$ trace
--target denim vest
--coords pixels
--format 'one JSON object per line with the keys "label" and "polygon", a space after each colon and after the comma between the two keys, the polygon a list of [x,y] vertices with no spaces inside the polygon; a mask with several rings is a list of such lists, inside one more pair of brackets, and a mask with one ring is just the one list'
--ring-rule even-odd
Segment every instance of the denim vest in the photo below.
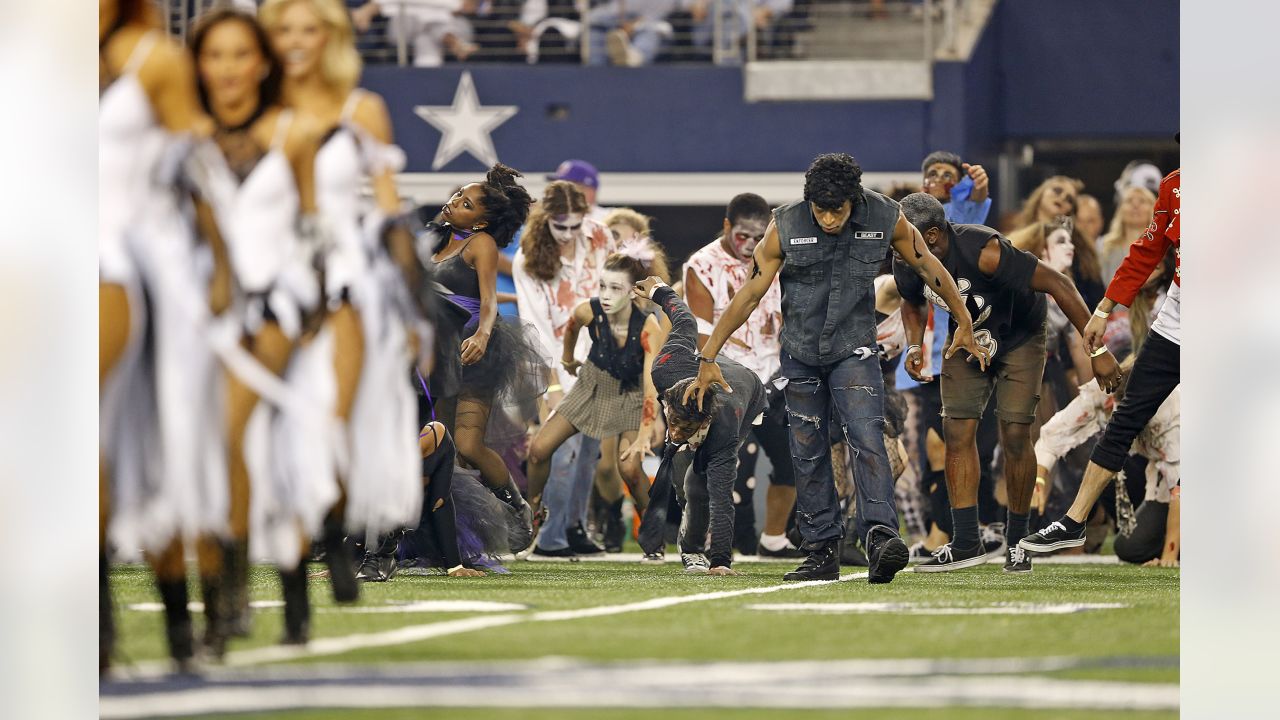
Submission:
{"label": "denim vest", "polygon": [[778,208],[774,215],[784,262],[780,271],[783,323],[781,345],[793,358],[810,365],[828,365],[847,358],[859,347],[876,347],[875,299],[873,281],[887,253],[900,212],[898,203],[876,192],[864,189],[861,196],[855,199],[850,219],[838,235],[826,235],[814,218],[808,201],[800,201]]}

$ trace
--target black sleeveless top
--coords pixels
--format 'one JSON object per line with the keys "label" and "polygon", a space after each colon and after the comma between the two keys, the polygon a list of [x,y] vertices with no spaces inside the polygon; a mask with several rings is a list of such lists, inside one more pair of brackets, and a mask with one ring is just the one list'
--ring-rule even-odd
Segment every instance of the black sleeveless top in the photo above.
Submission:
{"label": "black sleeveless top", "polygon": [[444,260],[436,263],[435,268],[435,280],[447,288],[452,293],[457,295],[476,299],[480,298],[480,291],[477,271],[466,264],[463,255],[466,243],[455,254]]}
{"label": "black sleeveless top", "polygon": [[608,318],[598,298],[592,298],[590,302],[593,315],[588,331],[592,341],[589,358],[592,363],[618,380],[624,392],[639,389],[643,368],[644,352],[641,342],[641,334],[649,313],[633,308],[629,323],[626,341],[622,347],[618,347],[611,330]]}

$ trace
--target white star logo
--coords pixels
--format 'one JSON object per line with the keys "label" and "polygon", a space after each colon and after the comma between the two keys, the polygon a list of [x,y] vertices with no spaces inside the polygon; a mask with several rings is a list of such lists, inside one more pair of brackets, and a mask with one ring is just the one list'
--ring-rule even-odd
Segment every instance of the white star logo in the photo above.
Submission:
{"label": "white star logo", "polygon": [[432,170],[438,170],[463,153],[469,153],[487,167],[496,163],[498,159],[490,133],[509,118],[518,112],[518,106],[499,106],[481,107],[474,83],[469,71],[464,71],[462,75],[451,106],[416,106],[413,112],[441,132],[442,136],[432,163]]}

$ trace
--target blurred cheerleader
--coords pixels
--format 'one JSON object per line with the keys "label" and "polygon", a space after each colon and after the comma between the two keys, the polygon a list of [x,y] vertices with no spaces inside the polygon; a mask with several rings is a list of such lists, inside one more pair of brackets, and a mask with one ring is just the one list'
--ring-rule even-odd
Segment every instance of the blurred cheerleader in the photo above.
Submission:
{"label": "blurred cheerleader", "polygon": [[[236,368],[227,377],[226,432],[230,494],[229,537],[219,606],[205,639],[217,654],[228,634],[247,634],[248,607],[246,587],[251,536],[254,556],[272,560],[280,567],[286,605],[284,643],[303,643],[308,638],[310,614],[303,557],[307,539],[318,533],[322,518],[338,499],[335,457],[334,386],[330,332],[316,333],[320,318],[321,290],[316,272],[314,163],[322,126],[313,119],[280,105],[282,69],[255,17],[229,8],[204,14],[190,36],[201,101],[216,123],[215,141],[219,152],[212,157],[203,199],[212,210],[217,229],[209,234],[218,261],[213,288],[213,309],[230,319],[242,347],[257,364]],[[274,387],[277,396],[260,405],[260,393]],[[247,384],[245,380],[265,370],[268,378]],[[272,375],[285,378],[282,387]]]}
{"label": "blurred cheerleader", "polygon": [[[211,127],[197,100],[190,56],[166,37],[153,6],[142,0],[100,0],[99,56],[100,80],[99,147],[100,529],[100,672],[108,668],[115,641],[107,572],[107,543],[128,553],[143,549],[155,570],[162,599],[170,653],[181,671],[188,668],[194,651],[181,539],[225,528],[226,486],[216,459],[217,437],[192,422],[213,367],[211,356],[193,343],[194,324],[173,321],[202,302],[189,227],[182,216],[177,189],[178,160],[190,134],[207,135]],[[202,574],[217,573],[216,558],[201,557]],[[185,357],[179,362],[171,353],[188,345]]]}
{"label": "blurred cheerleader", "polygon": [[[417,426],[415,393],[407,370],[411,363],[408,308],[396,291],[395,267],[378,242],[383,219],[397,216],[401,208],[393,174],[404,167],[404,153],[392,144],[391,125],[384,102],[378,95],[355,87],[362,69],[347,11],[339,0],[266,0],[258,14],[284,67],[283,98],[285,104],[314,117],[326,131],[315,158],[316,202],[328,243],[324,260],[326,325],[332,332],[337,390],[335,411],[345,427],[342,455],[347,461],[339,476],[344,496],[325,521],[323,546],[337,600],[354,599],[356,590],[349,548],[343,541],[344,534],[381,533],[412,524],[423,497],[413,436]],[[372,187],[377,210],[361,207],[361,186],[367,177]]]}
{"label": "blurred cheerleader", "polygon": [[[646,238],[626,245],[607,259],[599,287],[599,296],[577,305],[564,336],[562,366],[579,379],[534,438],[528,457],[531,492],[546,485],[552,455],[560,445],[579,432],[602,441],[602,458],[597,476],[605,502],[621,504],[621,490],[608,480],[621,474],[641,514],[648,503],[648,482],[640,463],[656,440],[657,397],[650,373],[657,349],[662,346],[664,330],[655,314],[641,309],[631,290],[635,283],[652,275],[667,277],[666,260],[661,249]],[[587,327],[592,343],[587,363],[578,362],[573,355],[581,327]],[[539,555],[573,555],[571,547],[561,551],[539,547],[535,552]],[[619,453],[620,441],[627,449]]]}

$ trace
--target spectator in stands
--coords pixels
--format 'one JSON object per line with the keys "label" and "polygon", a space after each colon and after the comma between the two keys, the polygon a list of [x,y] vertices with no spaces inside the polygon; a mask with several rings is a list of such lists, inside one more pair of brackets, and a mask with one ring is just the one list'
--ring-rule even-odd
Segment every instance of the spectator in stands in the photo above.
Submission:
{"label": "spectator in stands", "polygon": [[588,64],[602,65],[608,62],[617,66],[634,67],[651,64],[672,36],[673,30],[666,18],[678,8],[680,0],[609,0],[589,10],[587,18],[590,27]]}
{"label": "spectator in stands", "polygon": [[548,181],[567,181],[574,184],[584,196],[587,204],[586,217],[602,224],[613,208],[597,206],[597,195],[600,185],[599,173],[595,166],[589,162],[577,159],[570,159],[562,162],[557,168],[556,172],[547,176]]}
{"label": "spectator in stands", "polygon": [[1115,192],[1114,202],[1118,208],[1123,202],[1125,190],[1131,187],[1138,186],[1146,188],[1153,195],[1157,195],[1163,175],[1158,167],[1149,160],[1139,159],[1130,162],[1123,170],[1114,184]]}
{"label": "spectator in stands", "polygon": [[1102,210],[1099,202],[1094,196],[1087,194],[1082,194],[1077,197],[1076,220],[1076,227],[1087,242],[1096,244],[1099,237],[1104,227],[1104,220]]}
{"label": "spectator in stands", "polygon": [[[1135,439],[1134,454],[1145,460],[1145,484],[1144,499],[1135,514],[1125,486],[1133,483],[1117,482],[1117,535],[1114,551],[1122,561],[1138,564],[1154,561],[1163,566],[1176,566],[1180,548],[1177,489],[1180,485],[1180,390],[1176,387]],[[1032,499],[1032,507],[1043,514],[1049,496],[1055,489],[1050,479],[1052,469],[1059,459],[1076,447],[1094,439],[1108,423],[1116,406],[1123,400],[1135,357],[1131,356],[1121,366],[1122,380],[1114,395],[1107,396],[1093,383],[1081,384],[1079,395],[1042,427],[1040,437],[1035,446],[1037,477]],[[1133,467],[1144,463],[1126,463],[1126,473]]]}
{"label": "spectator in stands", "polygon": [[[721,47],[723,53],[729,56],[740,57],[743,38],[753,25],[758,33],[768,34],[777,19],[783,17],[792,10],[794,0],[745,0],[738,2],[722,2]],[[710,54],[715,37],[716,18],[713,12],[716,6],[715,0],[683,0],[682,4],[690,14],[693,24],[691,39],[693,46],[705,54]]]}
{"label": "spectator in stands", "polygon": [[1044,223],[1061,216],[1075,216],[1077,197],[1083,190],[1083,184],[1080,180],[1059,175],[1048,178],[1031,193],[1014,219],[1010,232],[1024,228],[1038,222]]}
{"label": "spectator in stands", "polygon": [[1155,194],[1140,185],[1134,185],[1125,189],[1107,233],[1097,243],[1103,283],[1109,283],[1129,250],[1129,246],[1143,234],[1150,220],[1155,203]]}
{"label": "spectator in stands", "polygon": [[465,16],[474,14],[481,0],[383,0],[383,2],[369,2],[352,11],[352,20],[358,32],[368,31],[377,15],[385,15],[388,19],[388,36],[393,45],[398,43],[401,37],[412,50],[413,65],[419,67],[438,67],[444,63],[446,52],[459,61],[466,60],[479,48],[473,42],[473,29]]}

